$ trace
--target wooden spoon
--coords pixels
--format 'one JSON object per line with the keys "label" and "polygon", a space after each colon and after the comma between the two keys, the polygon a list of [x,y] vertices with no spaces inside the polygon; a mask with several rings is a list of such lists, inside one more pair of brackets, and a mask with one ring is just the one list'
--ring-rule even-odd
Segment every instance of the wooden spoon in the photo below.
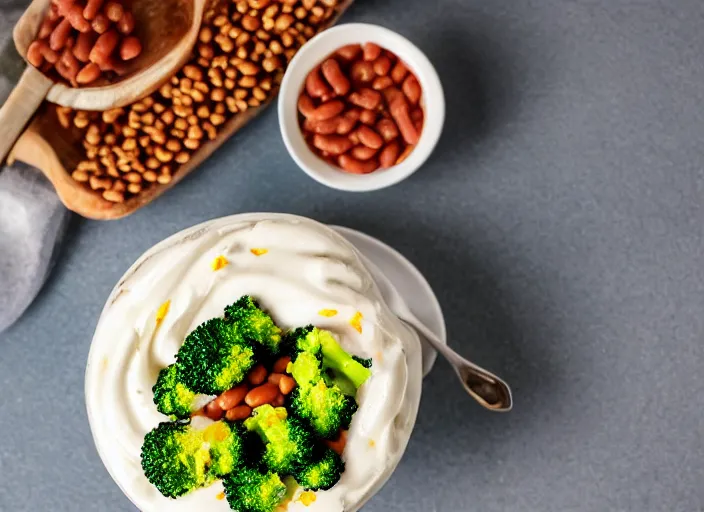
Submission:
{"label": "wooden spoon", "polygon": [[[4,161],[18,137],[44,99],[56,104],[82,110],[106,110],[127,105],[153,92],[188,60],[199,32],[206,0],[139,0],[132,5],[136,23],[135,35],[142,41],[143,50],[139,57],[130,62],[127,74],[115,83],[92,87],[73,88],[61,83],[56,83],[29,64],[19,81],[0,111],[0,163]],[[34,40],[52,0],[34,0],[14,27],[13,38],[18,52],[26,60],[27,49]]]}
{"label": "wooden spoon", "polygon": [[[27,129],[21,136],[13,148],[8,161],[19,160],[40,169],[52,183],[63,203],[71,210],[85,217],[100,220],[108,220],[122,218],[151,202],[183,179],[237,131],[266,108],[276,95],[277,90],[272,90],[267,101],[260,106],[234,116],[220,127],[216,138],[201,145],[197,151],[193,153],[189,161],[177,168],[170,183],[165,185],[157,184],[122,203],[114,203],[106,200],[98,193],[77,182],[71,177],[71,173],[84,154],[81,132],[75,128],[65,129],[59,124],[54,105],[45,103]],[[336,13],[323,28],[331,27],[354,1],[346,0],[338,5]]]}

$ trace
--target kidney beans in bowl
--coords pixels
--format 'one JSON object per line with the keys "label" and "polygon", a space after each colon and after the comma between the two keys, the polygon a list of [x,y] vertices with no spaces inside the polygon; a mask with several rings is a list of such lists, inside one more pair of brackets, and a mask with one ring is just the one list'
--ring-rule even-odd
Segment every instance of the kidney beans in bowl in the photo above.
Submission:
{"label": "kidney beans in bowl", "polygon": [[364,24],[346,24],[324,31],[304,45],[291,63],[282,83],[278,106],[281,131],[287,148],[298,165],[314,179],[333,188],[352,191],[366,191],[380,189],[397,183],[409,176],[421,166],[433,151],[441,133],[445,112],[444,96],[439,79],[432,65],[421,51],[405,38],[383,27]]}

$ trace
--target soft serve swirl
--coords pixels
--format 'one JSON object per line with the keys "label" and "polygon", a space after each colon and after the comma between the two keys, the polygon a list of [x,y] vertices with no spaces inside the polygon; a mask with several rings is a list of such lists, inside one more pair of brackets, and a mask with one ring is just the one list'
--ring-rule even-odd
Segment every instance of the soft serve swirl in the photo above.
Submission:
{"label": "soft serve swirl", "polygon": [[[371,278],[357,256],[355,249],[331,229],[305,218],[278,214],[247,214],[212,221],[181,232],[153,247],[135,263],[114,289],[102,313],[91,347],[86,375],[87,408],[94,439],[105,466],[126,495],[144,512],[200,510],[218,512],[231,510],[221,494],[223,488],[220,482],[173,501],[164,497],[144,478],[140,463],[140,449],[145,434],[166,418],[155,410],[151,390],[159,370],[174,361],[174,357],[186,335],[204,320],[221,315],[224,307],[242,294],[256,297],[262,307],[270,313],[278,325],[284,328],[313,324],[336,333],[342,345],[351,352],[374,360],[373,375],[358,392],[360,407],[353,419],[344,456],[347,467],[339,483],[332,490],[316,493],[316,501],[307,506],[294,498],[286,510],[293,512],[355,512],[384,484],[401,458],[413,428],[420,400],[421,366],[419,339],[388,310]],[[358,312],[362,314],[361,334],[349,322]],[[215,272],[212,262],[222,256],[228,263]],[[319,315],[322,310],[336,310],[335,316]]]}

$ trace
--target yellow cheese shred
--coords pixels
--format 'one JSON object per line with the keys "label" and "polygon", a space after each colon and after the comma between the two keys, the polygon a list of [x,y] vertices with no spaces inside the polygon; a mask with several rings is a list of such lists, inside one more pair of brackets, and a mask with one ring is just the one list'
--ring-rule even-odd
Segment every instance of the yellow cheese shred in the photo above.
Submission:
{"label": "yellow cheese shred", "polygon": [[220,255],[215,258],[211,264],[211,267],[213,271],[218,271],[220,270],[229,264],[229,262],[224,256]]}
{"label": "yellow cheese shred", "polygon": [[251,251],[250,252],[256,256],[260,256],[265,254],[269,252],[269,250],[265,248],[253,248],[249,250]]}
{"label": "yellow cheese shred", "polygon": [[362,326],[361,322],[363,318],[362,312],[357,311],[349,322],[350,325],[361,334],[362,332]]}
{"label": "yellow cheese shred", "polygon": [[157,311],[156,316],[156,321],[157,325],[160,325],[168,313],[170,308],[171,300],[167,300],[162,304],[161,305]]}
{"label": "yellow cheese shred", "polygon": [[338,311],[334,309],[321,309],[318,313],[318,315],[325,317],[333,317],[337,315]]}
{"label": "yellow cheese shred", "polygon": [[310,491],[306,491],[301,494],[298,500],[299,501],[305,506],[309,506],[316,501],[316,496],[314,492]]}

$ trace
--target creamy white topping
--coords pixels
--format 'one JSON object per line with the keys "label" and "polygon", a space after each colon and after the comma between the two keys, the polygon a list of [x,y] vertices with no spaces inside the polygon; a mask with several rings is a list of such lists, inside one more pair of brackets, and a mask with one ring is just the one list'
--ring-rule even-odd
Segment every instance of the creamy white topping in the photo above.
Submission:
{"label": "creamy white topping", "polygon": [[[91,347],[86,374],[86,395],[88,414],[96,446],[109,473],[133,503],[143,511],[226,511],[230,510],[220,482],[175,500],[163,497],[144,477],[140,463],[140,451],[145,434],[167,418],[156,411],[151,390],[160,369],[172,363],[186,335],[204,320],[223,315],[223,308],[245,294],[253,296],[283,329],[312,324],[332,331],[346,350],[360,356],[373,358],[372,376],[360,389],[357,397],[360,407],[352,422],[345,452],[346,469],[339,483],[331,490],[316,493],[316,500],[307,507],[295,496],[286,509],[292,512],[356,512],[388,479],[404,452],[416,418],[421,390],[421,353],[418,336],[398,320],[385,305],[374,282],[350,244],[326,226],[304,218],[279,214],[246,214],[211,221],[179,233],[154,246],[131,267],[113,291],[102,313]],[[361,333],[349,322],[358,312],[362,314]],[[225,266],[212,264],[220,255],[228,261]],[[336,310],[335,316],[321,316],[321,310]]]}

